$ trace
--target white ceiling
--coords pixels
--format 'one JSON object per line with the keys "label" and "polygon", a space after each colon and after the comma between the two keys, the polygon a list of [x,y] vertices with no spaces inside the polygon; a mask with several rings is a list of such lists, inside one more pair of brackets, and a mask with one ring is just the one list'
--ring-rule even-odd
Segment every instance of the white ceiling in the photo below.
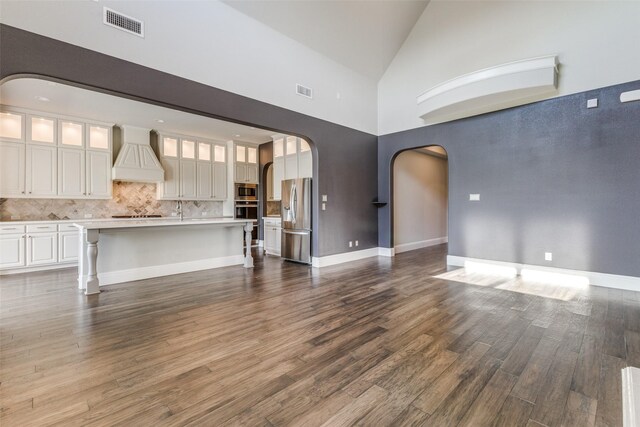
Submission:
{"label": "white ceiling", "polygon": [[[9,81],[0,86],[0,104],[40,111],[122,125],[128,125],[222,141],[235,140],[257,143],[262,143],[270,141],[275,132],[196,115],[114,96],[57,83],[36,79],[23,78]],[[49,101],[39,101],[38,97],[46,97]],[[165,120],[158,124],[157,120]]]}
{"label": "white ceiling", "polygon": [[226,4],[347,67],[376,81],[381,78],[389,64],[424,10],[429,0],[293,0],[223,0]]}

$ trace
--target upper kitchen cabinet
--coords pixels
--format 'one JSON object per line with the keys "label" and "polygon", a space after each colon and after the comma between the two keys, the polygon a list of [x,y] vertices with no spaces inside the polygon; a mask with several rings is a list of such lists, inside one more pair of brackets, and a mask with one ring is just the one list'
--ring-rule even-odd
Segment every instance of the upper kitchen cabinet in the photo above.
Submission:
{"label": "upper kitchen cabinet", "polygon": [[12,112],[0,111],[0,140],[9,141],[14,141],[25,142],[25,115],[20,113]]}
{"label": "upper kitchen cabinet", "polygon": [[26,163],[26,149],[25,144],[20,143],[0,141],[0,197],[4,197],[8,198],[15,197],[24,197],[26,192],[25,181],[26,175],[25,171]]}
{"label": "upper kitchen cabinet", "polygon": [[87,143],[86,147],[88,150],[92,150],[111,151],[112,141],[112,127],[88,123],[86,126],[86,130],[87,134],[86,137]]}
{"label": "upper kitchen cabinet", "polygon": [[258,150],[256,145],[235,143],[235,156],[234,160],[235,172],[235,182],[242,183],[251,183],[258,184]]}
{"label": "upper kitchen cabinet", "polygon": [[274,137],[273,148],[273,161],[272,190],[273,200],[281,200],[281,184],[282,180],[308,177],[312,177],[313,171],[312,152],[308,143],[303,139],[292,136]]}
{"label": "upper kitchen cabinet", "polygon": [[58,120],[58,141],[60,146],[71,148],[84,148],[85,134],[83,123],[66,120]]}
{"label": "upper kitchen cabinet", "polygon": [[29,114],[27,117],[27,142],[35,144],[56,145],[57,139],[57,121],[55,118],[44,116]]}
{"label": "upper kitchen cabinet", "polygon": [[227,172],[225,154],[226,149],[224,145],[192,137],[183,137],[175,135],[157,134],[155,138],[159,147],[160,160],[165,172],[165,181],[157,185],[157,197],[161,200],[222,200],[226,198],[226,176]]}

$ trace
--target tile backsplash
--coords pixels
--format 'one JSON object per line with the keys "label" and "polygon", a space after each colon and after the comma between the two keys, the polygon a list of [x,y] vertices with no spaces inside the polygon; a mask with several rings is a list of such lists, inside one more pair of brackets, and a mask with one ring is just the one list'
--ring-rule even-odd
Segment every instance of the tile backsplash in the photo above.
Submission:
{"label": "tile backsplash", "polygon": [[[7,221],[14,219],[27,220],[41,220],[80,219],[85,218],[85,214],[90,214],[95,218],[108,218],[114,215],[157,214],[164,216],[170,216],[175,211],[176,201],[156,201],[156,185],[144,183],[113,182],[113,199],[105,200],[37,199],[0,199],[0,220]],[[184,201],[183,206],[184,215],[188,217],[197,216],[223,216],[223,210],[222,201]]]}
{"label": "tile backsplash", "polygon": [[281,211],[281,202],[279,201],[267,201],[266,206],[267,216],[269,216],[280,215]]}

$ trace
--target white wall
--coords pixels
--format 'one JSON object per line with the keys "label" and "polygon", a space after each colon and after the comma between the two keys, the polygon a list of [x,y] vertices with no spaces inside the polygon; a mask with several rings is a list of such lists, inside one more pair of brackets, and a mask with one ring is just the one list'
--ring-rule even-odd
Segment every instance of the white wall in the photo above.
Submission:
{"label": "white wall", "polygon": [[448,163],[445,159],[422,153],[418,150],[410,150],[399,154],[395,160],[393,168],[394,186],[393,200],[394,218],[394,244],[397,252],[407,249],[426,245],[419,242],[437,243],[433,240],[447,238]]}
{"label": "white wall", "polygon": [[[190,1],[186,0],[150,1],[31,1],[1,0],[0,5],[0,22],[176,75],[333,122],[375,134],[377,115],[376,82],[351,70],[218,1]],[[145,22],[145,39],[102,25],[102,9],[104,5],[119,12],[141,19]],[[314,99],[310,100],[295,94],[296,82],[314,88]]]}
{"label": "white wall", "polygon": [[640,2],[599,1],[444,1],[432,0],[378,84],[378,130],[380,135],[425,126],[417,114],[416,97],[437,84],[470,72],[512,61],[550,54],[559,54],[560,63],[559,96],[639,79],[640,73],[640,58],[638,44],[640,37]]}

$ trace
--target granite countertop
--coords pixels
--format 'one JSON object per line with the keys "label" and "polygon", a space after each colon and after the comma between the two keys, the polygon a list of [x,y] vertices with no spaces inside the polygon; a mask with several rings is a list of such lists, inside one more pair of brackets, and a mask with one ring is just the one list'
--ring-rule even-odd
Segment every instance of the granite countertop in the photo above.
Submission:
{"label": "granite countertop", "polygon": [[[123,222],[138,221],[142,218],[78,218],[74,219],[61,219],[53,220],[49,219],[37,220],[20,220],[0,221],[0,226],[11,225],[23,225],[49,223],[71,223],[69,224],[77,223],[106,222]],[[233,217],[185,217],[185,219],[196,220],[200,220],[213,219],[217,220],[226,219],[233,219]],[[178,216],[174,217],[144,218],[144,220],[151,221],[174,220],[179,220]]]}
{"label": "granite countertop", "polygon": [[243,225],[252,220],[227,218],[185,218],[181,220],[178,218],[170,217],[168,218],[128,219],[124,221],[118,220],[107,220],[87,222],[85,221],[75,221],[73,225],[80,229],[92,230],[107,229],[136,228],[152,227],[173,226],[206,225]]}

